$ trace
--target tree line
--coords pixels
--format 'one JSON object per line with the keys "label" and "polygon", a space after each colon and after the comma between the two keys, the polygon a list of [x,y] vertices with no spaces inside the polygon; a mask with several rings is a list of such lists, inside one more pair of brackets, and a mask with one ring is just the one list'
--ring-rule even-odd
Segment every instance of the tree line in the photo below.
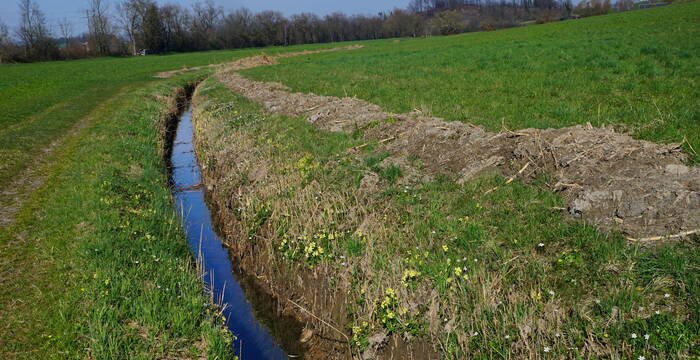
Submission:
{"label": "tree line", "polygon": [[[104,0],[87,0],[85,15],[87,22],[87,32],[76,35],[70,21],[63,19],[56,24],[57,31],[52,32],[42,11],[34,0],[19,0],[20,24],[13,34],[0,20],[0,62],[42,61],[100,56],[114,56],[272,46],[364,40],[385,38],[445,35],[474,31],[485,31],[516,26],[528,21],[547,22],[571,18],[576,11],[587,16],[611,11],[610,0],[592,0],[575,8],[570,0],[411,0],[406,9],[395,9],[391,12],[372,15],[347,15],[339,11],[322,17],[312,13],[301,13],[287,17],[277,11],[265,11],[254,13],[244,8],[227,13],[211,0],[205,0],[188,7],[175,4],[160,5],[153,0],[122,0],[112,6]],[[619,0],[619,4],[627,4],[632,0]]]}

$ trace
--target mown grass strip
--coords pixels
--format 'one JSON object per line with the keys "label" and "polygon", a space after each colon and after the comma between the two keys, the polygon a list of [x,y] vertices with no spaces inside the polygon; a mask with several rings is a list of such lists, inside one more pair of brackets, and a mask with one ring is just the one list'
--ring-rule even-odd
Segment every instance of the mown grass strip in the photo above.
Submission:
{"label": "mown grass strip", "polygon": [[2,264],[3,282],[0,301],[3,322],[0,340],[0,358],[40,358],[200,358],[231,359],[230,338],[205,293],[172,205],[162,148],[164,124],[173,109],[175,91],[201,78],[201,72],[158,83],[130,93],[90,114],[94,119],[82,133],[65,144],[57,155],[48,181],[23,209],[17,222],[0,233],[2,259],[13,259]]}

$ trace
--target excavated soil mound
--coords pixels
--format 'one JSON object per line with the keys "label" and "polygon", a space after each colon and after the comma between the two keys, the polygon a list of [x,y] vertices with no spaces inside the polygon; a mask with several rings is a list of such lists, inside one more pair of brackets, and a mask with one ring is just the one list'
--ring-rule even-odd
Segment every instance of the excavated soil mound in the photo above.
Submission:
{"label": "excavated soil mound", "polygon": [[310,50],[298,52],[294,52],[286,53],[274,56],[269,56],[264,54],[257,56],[243,58],[226,64],[213,64],[202,66],[190,67],[186,67],[182,69],[160,72],[153,76],[157,78],[168,78],[185,72],[197,70],[210,67],[223,67],[225,71],[232,71],[277,64],[276,59],[329,52],[353,50],[363,48],[363,45],[353,45],[351,46],[318,50]]}
{"label": "excavated soil mound", "polygon": [[[648,241],[673,238],[697,232],[700,227],[700,168],[684,166],[685,157],[678,144],[667,145],[637,140],[608,128],[595,128],[591,126],[578,126],[555,129],[526,129],[513,132],[492,133],[476,126],[413,113],[396,115],[384,111],[378,106],[356,99],[293,93],[283,85],[249,80],[234,72],[219,72],[219,77],[230,89],[264,105],[269,112],[291,116],[305,115],[311,123],[324,130],[349,133],[360,127],[368,140],[380,140],[393,157],[398,159],[410,155],[418,156],[426,166],[426,172],[457,175],[461,183],[487,170],[497,170],[512,179],[518,176],[526,182],[545,172],[554,181],[549,184],[552,190],[560,192],[568,204],[567,211],[571,216],[581,218],[603,229],[618,229],[634,240]],[[275,59],[255,57],[226,68],[232,70],[252,67],[254,63],[270,64]]]}

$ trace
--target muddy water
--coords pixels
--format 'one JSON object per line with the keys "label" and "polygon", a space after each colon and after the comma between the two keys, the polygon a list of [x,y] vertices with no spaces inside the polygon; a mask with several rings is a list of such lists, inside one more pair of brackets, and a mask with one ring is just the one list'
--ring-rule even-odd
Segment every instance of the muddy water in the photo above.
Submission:
{"label": "muddy water", "polygon": [[[241,284],[250,284],[249,279],[241,278],[242,282],[238,281],[230,255],[215,232],[201,183],[201,174],[193,146],[192,106],[188,110],[181,115],[172,148],[171,159],[171,178],[177,209],[180,214],[190,248],[198,258],[204,271],[204,281],[213,294],[214,301],[222,305],[228,328],[236,338],[233,345],[235,353],[243,360],[254,359],[288,359],[287,355],[267,328],[255,315],[254,308],[259,310],[267,308],[262,315],[272,328],[287,329],[296,327],[284,325],[286,319],[274,319],[271,300],[267,301],[259,294],[252,292],[257,303],[255,307],[246,298],[246,292]],[[281,339],[280,343],[293,343],[296,339]],[[294,345],[288,345],[284,348],[296,350]]]}

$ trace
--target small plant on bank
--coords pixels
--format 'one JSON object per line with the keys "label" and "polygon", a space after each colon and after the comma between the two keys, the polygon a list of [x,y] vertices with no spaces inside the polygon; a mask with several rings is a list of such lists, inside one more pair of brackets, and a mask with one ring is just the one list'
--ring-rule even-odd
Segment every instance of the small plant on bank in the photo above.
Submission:
{"label": "small plant on bank", "polygon": [[294,167],[300,174],[305,184],[309,182],[313,179],[314,172],[319,168],[320,164],[319,162],[314,160],[313,156],[308,154],[303,156],[296,162]]}
{"label": "small plant on bank", "polygon": [[391,332],[396,331],[400,325],[399,320],[397,315],[398,307],[398,300],[396,292],[393,288],[387,288],[385,291],[385,295],[379,305],[379,311],[377,315],[380,322],[384,328]]}

